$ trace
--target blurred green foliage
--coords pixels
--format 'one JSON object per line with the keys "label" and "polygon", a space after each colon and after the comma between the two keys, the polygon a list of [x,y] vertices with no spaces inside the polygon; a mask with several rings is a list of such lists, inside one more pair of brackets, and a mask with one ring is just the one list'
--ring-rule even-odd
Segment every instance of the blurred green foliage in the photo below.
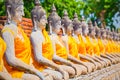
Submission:
{"label": "blurred green foliage", "polygon": [[[84,15],[86,18],[90,16],[88,15],[94,13],[94,17],[91,17],[92,21],[93,20],[97,19],[95,18],[100,19],[101,16],[100,15],[101,11],[105,10],[104,19],[104,20],[106,23],[110,23],[112,22],[112,18],[117,11],[120,11],[119,7],[120,9],[120,0],[40,0],[41,2],[42,7],[46,10],[47,14],[47,16],[50,14],[52,5],[54,3],[56,7],[57,11],[58,14],[62,17],[64,9],[65,10],[67,10],[70,18],[73,18],[75,11],[78,14],[79,18]],[[30,13],[34,6],[34,0],[22,0],[24,1],[24,5],[25,9],[24,8],[25,13],[25,17],[30,18]],[[4,16],[5,14],[4,0],[0,0],[0,16]],[[111,23],[110,26],[112,25]]]}

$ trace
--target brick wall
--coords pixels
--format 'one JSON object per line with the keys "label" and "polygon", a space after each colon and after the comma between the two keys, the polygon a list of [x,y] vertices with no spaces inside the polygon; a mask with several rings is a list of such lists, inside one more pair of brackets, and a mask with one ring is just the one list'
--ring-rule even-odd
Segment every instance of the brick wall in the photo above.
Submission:
{"label": "brick wall", "polygon": [[[32,31],[32,27],[33,28],[31,19],[25,18],[23,18],[22,22],[19,24],[21,24],[24,31],[27,35],[29,37]],[[6,17],[4,16],[0,16],[0,31],[2,29],[4,24],[6,20]]]}

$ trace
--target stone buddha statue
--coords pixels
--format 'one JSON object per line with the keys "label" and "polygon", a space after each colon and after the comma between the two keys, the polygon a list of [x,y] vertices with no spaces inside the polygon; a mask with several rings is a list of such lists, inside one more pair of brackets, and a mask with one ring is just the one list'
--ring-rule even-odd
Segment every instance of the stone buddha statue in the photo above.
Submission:
{"label": "stone buddha statue", "polygon": [[[114,45],[115,45],[113,41],[112,40],[111,34],[110,30],[108,30],[106,31],[107,35],[107,39],[106,37],[108,43],[107,43],[109,47],[108,46],[106,55],[110,57],[111,57],[111,58],[113,62],[113,64],[115,64],[119,61],[118,60],[117,56],[114,56],[115,53],[117,53],[118,50],[117,50],[117,46],[115,50],[117,51],[115,52],[114,51]],[[115,43],[117,43],[117,38],[118,40],[117,35],[118,37],[117,33],[114,35],[112,36],[115,36],[116,40],[115,39]]]}
{"label": "stone buddha statue", "polygon": [[[94,27],[95,27],[96,37],[98,41],[99,51],[100,51],[100,55],[104,53],[105,52],[105,48],[103,42],[102,44],[101,33],[101,29],[98,27],[96,21]],[[103,67],[109,66],[108,65],[107,60],[106,59],[101,57],[102,56],[96,56],[98,59],[102,61],[102,63]]]}
{"label": "stone buddha statue", "polygon": [[[68,50],[67,48],[69,54],[68,55],[68,59],[74,62],[74,64],[75,62],[77,67],[78,65],[78,69],[79,67],[81,71],[82,69],[82,74],[86,74],[87,72],[87,66],[83,63],[85,62],[80,61],[80,56],[79,58],[78,50],[77,46],[76,41],[74,38],[73,31],[73,25],[71,20],[69,19],[67,11],[65,9],[64,14],[64,15],[62,19],[62,24],[65,30],[67,39],[68,41],[67,42],[68,46]],[[79,70],[78,72],[80,72]]]}
{"label": "stone buddha statue", "polygon": [[[91,21],[89,21],[89,25],[87,25],[87,23],[85,21],[84,17],[83,16],[81,21],[81,27],[82,27],[82,35],[83,35],[82,39],[83,39],[83,42],[85,46],[85,50],[86,50],[86,57],[85,58],[91,62],[97,67],[93,69],[97,69],[97,68],[100,68],[100,63],[98,63],[98,59],[95,58],[94,56],[94,52],[95,50],[94,50],[95,45],[97,45],[97,41],[95,37],[95,29],[94,29]],[[95,45],[92,44],[92,40],[94,40],[96,43]],[[82,55],[81,55],[82,58]],[[92,30],[94,30],[92,31]],[[89,27],[88,26],[89,26]],[[93,39],[94,38],[94,39]],[[97,60],[97,61],[96,61]]]}
{"label": "stone buddha statue", "polygon": [[[36,1],[35,2],[35,6],[31,12],[31,15],[34,28],[31,34],[31,40],[33,48],[33,54],[34,52],[33,57],[34,55],[33,60],[33,64],[35,67],[36,68],[40,71],[44,72],[42,73],[47,73],[52,76],[53,80],[62,80],[64,80],[62,79],[67,80],[68,77],[66,72],[57,64],[52,61],[53,57],[54,57],[54,53],[52,41],[49,35],[48,36],[48,32],[45,30],[47,22],[47,18],[45,10],[44,10],[40,4],[39,0],[38,0]],[[52,79],[49,78],[49,77],[45,79],[48,80],[52,80]]]}
{"label": "stone buddha statue", "polygon": [[108,46],[107,47],[107,43],[106,36],[107,36],[106,31],[104,28],[101,28],[101,39],[104,46],[104,50],[105,48],[104,53],[101,54],[101,57],[106,58],[108,65],[111,65],[112,63],[112,59],[108,56],[106,54],[106,50]]}
{"label": "stone buddha statue", "polygon": [[[87,65],[86,67],[88,67],[88,72],[94,71],[93,70],[95,67],[94,63],[93,65],[94,60],[91,58],[87,56],[85,44],[85,39],[82,32],[82,25],[80,25],[84,23],[80,23],[80,20],[79,22],[78,17],[76,13],[74,14],[73,25],[74,33],[74,37],[77,43],[79,56],[81,61],[85,62],[83,63]],[[92,66],[89,66],[90,65]]]}
{"label": "stone buddha statue", "polygon": [[68,53],[69,55],[67,48],[68,50],[68,44],[67,46],[68,39],[66,34],[64,35],[63,36],[64,32],[64,29],[66,33],[66,31],[61,24],[61,19],[56,12],[56,9],[54,5],[53,5],[51,14],[50,15],[48,18],[48,20],[51,25],[52,34],[50,35],[53,41],[54,46],[54,50],[56,54],[54,55],[53,59],[57,64],[61,64],[60,65],[64,70],[68,72],[70,77],[75,77],[73,76],[77,75],[78,67],[72,62],[68,60]]}
{"label": "stone buddha statue", "polygon": [[5,53],[5,61],[4,59],[5,66],[7,70],[11,75],[14,78],[21,78],[23,80],[44,80],[44,77],[41,72],[36,69],[30,65],[31,61],[30,63],[31,55],[31,48],[30,41],[26,34],[24,32],[21,27],[18,23],[22,21],[22,16],[24,16],[24,12],[23,1],[21,0],[6,0],[5,3],[7,15],[7,21],[2,31],[2,36],[7,45]]}

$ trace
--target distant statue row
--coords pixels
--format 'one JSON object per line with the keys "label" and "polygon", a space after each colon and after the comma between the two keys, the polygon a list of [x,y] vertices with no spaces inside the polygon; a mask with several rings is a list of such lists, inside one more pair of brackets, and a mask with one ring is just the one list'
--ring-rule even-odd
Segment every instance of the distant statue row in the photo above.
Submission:
{"label": "distant statue row", "polygon": [[[120,61],[120,34],[101,28],[101,29],[97,27],[97,26],[96,22],[94,27],[91,21],[87,24],[83,17],[80,22],[76,13],[75,13],[73,21],[69,19],[67,11],[64,11],[64,15],[62,19],[61,21],[61,19],[56,12],[56,9],[54,5],[53,5],[51,14],[49,16],[47,21],[47,19],[45,10],[44,10],[40,4],[39,0],[35,0],[35,6],[31,12],[31,16],[34,28],[29,39],[24,32],[21,27],[18,23],[22,21],[22,16],[24,16],[24,12],[23,9],[24,9],[22,0],[6,0],[5,4],[7,15],[7,21],[3,29],[2,30],[2,34],[3,40],[1,37],[0,40],[0,80],[15,80],[65,80],[87,74],[92,72],[109,66],[113,64],[118,64]],[[49,25],[49,35],[48,32],[45,30],[47,22]]]}

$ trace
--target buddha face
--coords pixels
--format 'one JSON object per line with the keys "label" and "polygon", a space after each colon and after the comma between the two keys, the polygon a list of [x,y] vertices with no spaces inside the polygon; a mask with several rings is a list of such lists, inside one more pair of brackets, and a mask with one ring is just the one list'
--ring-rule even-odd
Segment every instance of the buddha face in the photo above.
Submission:
{"label": "buddha face", "polygon": [[106,36],[106,32],[104,32],[102,36],[104,38],[106,38],[107,34]]}
{"label": "buddha face", "polygon": [[71,23],[67,28],[67,32],[68,34],[72,34],[73,28]]}
{"label": "buddha face", "polygon": [[96,29],[92,29],[91,34],[93,36],[95,36],[96,35],[95,30]]}
{"label": "buddha face", "polygon": [[21,22],[22,20],[22,16],[24,16],[24,9],[23,5],[20,5],[20,6],[16,8],[15,13],[15,15],[13,17],[16,22]]}
{"label": "buddha face", "polygon": [[42,16],[40,20],[39,20],[37,24],[38,24],[39,28],[43,30],[44,29],[45,29],[47,23],[47,19],[46,14]]}
{"label": "buddha face", "polygon": [[101,35],[100,30],[97,34],[98,37],[102,36]]}
{"label": "buddha face", "polygon": [[84,36],[87,36],[89,31],[88,28],[89,27],[86,27],[83,32]]}
{"label": "buddha face", "polygon": [[80,27],[74,31],[76,35],[80,35],[82,32],[82,28]]}
{"label": "buddha face", "polygon": [[55,33],[60,35],[61,33],[62,35],[62,30],[61,21],[58,21],[55,25],[57,26],[54,27],[54,31]]}

